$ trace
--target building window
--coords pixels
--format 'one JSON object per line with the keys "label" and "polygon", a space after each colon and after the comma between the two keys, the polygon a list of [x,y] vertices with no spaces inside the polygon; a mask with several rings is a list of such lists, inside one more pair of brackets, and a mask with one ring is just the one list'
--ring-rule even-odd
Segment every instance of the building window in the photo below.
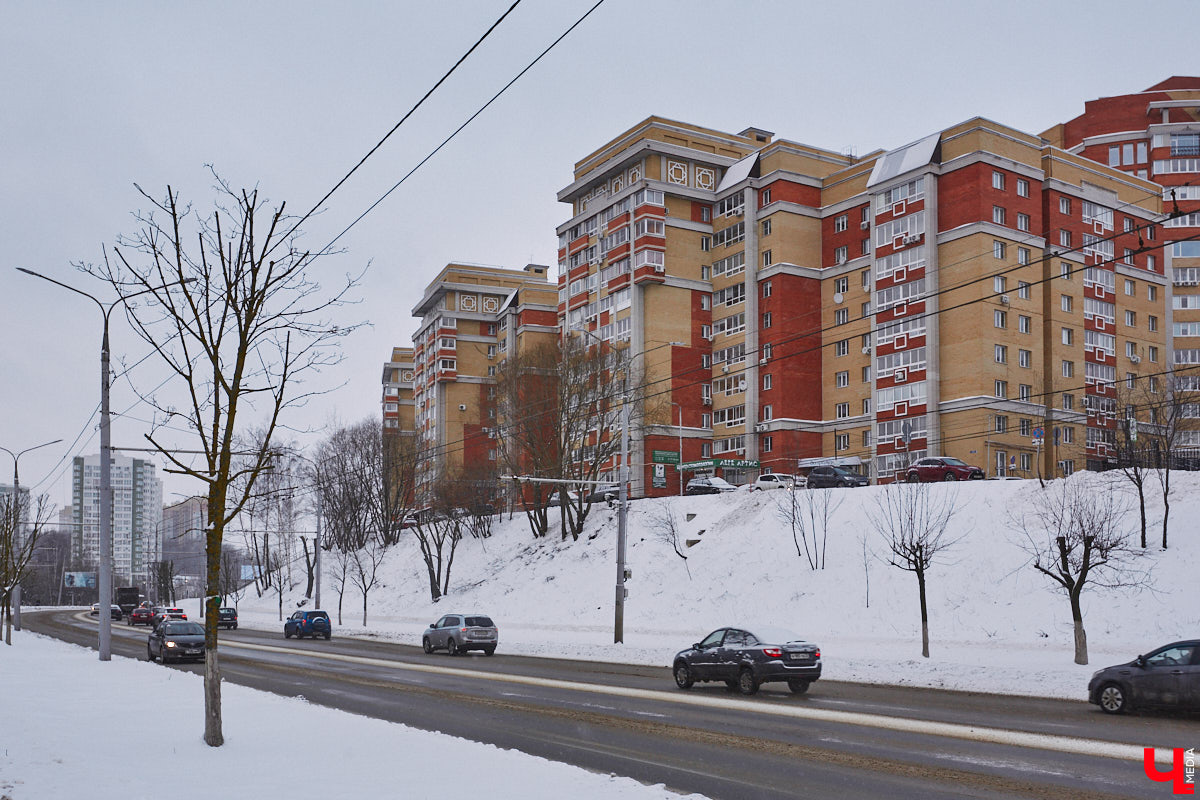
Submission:
{"label": "building window", "polygon": [[1061,405],[1063,410],[1074,410],[1074,399],[1072,394],[1064,393],[1061,397]]}
{"label": "building window", "polygon": [[1025,265],[1030,264],[1031,256],[1031,252],[1029,248],[1021,247],[1017,247],[1017,258],[1018,264]]}
{"label": "building window", "polygon": [[838,371],[835,376],[836,388],[844,388],[849,386],[849,371]]}
{"label": "building window", "polygon": [[1147,320],[1148,330],[1153,332],[1158,330],[1158,320],[1157,316],[1152,315],[1148,315]]}
{"label": "building window", "polygon": [[772,293],[772,281],[768,281],[763,284],[762,289],[762,294],[763,298],[767,298],[771,297]]}
{"label": "building window", "polygon": [[836,293],[844,293],[848,292],[848,277],[840,277],[834,280],[834,289]]}
{"label": "building window", "polygon": [[1147,293],[1148,300],[1151,302],[1156,302],[1157,298],[1157,287],[1153,285],[1148,285],[1147,288],[1148,292]]}
{"label": "building window", "polygon": [[835,437],[835,450],[840,451],[849,449],[849,434],[837,434]]}
{"label": "building window", "polygon": [[1005,415],[995,415],[995,433],[1007,433],[1008,429],[1008,417]]}
{"label": "building window", "polygon": [[871,444],[871,433],[870,429],[862,431],[862,448],[869,448]]}
{"label": "building window", "polygon": [[760,198],[760,205],[765,206],[771,203],[771,190],[772,189],[768,188],[761,191]]}
{"label": "building window", "polygon": [[1016,188],[1018,196],[1023,197],[1029,197],[1029,191],[1030,185],[1028,180],[1018,178],[1016,182]]}
{"label": "building window", "polygon": [[762,328],[766,329],[771,327],[772,323],[772,316],[771,312],[766,312],[762,314]]}
{"label": "building window", "polygon": [[848,228],[848,214],[841,214],[835,218],[834,225],[834,232],[845,232]]}
{"label": "building window", "polygon": [[1125,295],[1130,296],[1136,296],[1136,285],[1133,280],[1125,279],[1123,286]]}
{"label": "building window", "polygon": [[1060,237],[1059,235],[1060,246],[1067,247],[1071,247],[1072,236],[1070,231],[1063,229],[1065,230],[1060,230]]}
{"label": "building window", "polygon": [[707,428],[711,428],[711,414],[706,412],[701,414],[702,422],[702,427]]}
{"label": "building window", "polygon": [[1136,312],[1129,310],[1125,310],[1125,325],[1131,327],[1136,327]]}
{"label": "building window", "polygon": [[1019,351],[1019,366],[1023,368],[1030,368],[1032,363],[1032,351],[1021,349]]}
{"label": "building window", "polygon": [[490,323],[487,327],[487,335],[492,336],[496,335],[497,329],[495,323]]}
{"label": "building window", "polygon": [[836,404],[835,411],[835,415],[837,419],[844,419],[850,417],[849,408],[849,403],[844,402]]}
{"label": "building window", "polygon": [[770,373],[763,376],[762,385],[764,391],[772,389],[773,384],[773,377]]}
{"label": "building window", "polygon": [[871,379],[871,366],[863,366],[861,372],[861,381],[864,383],[869,383]]}
{"label": "building window", "polygon": [[712,454],[712,442],[702,442],[701,447],[701,451],[702,458],[711,458]]}
{"label": "building window", "polygon": [[871,412],[871,400],[869,397],[862,400],[862,415],[869,415]]}
{"label": "building window", "polygon": [[994,346],[994,361],[1001,364],[1007,363],[1007,346],[998,344]]}
{"label": "building window", "polygon": [[1031,295],[1030,290],[1030,283],[1023,281],[1018,281],[1018,298],[1028,300]]}
{"label": "building window", "polygon": [[1073,345],[1073,328],[1063,327],[1061,330],[1061,338],[1062,344],[1070,346]]}
{"label": "building window", "polygon": [[869,290],[871,284],[870,275],[870,269],[866,270],[863,270],[860,275],[861,283],[861,288],[864,290]]}
{"label": "building window", "polygon": [[999,241],[993,241],[993,254],[995,259],[1004,259],[1006,256],[1006,243]]}
{"label": "building window", "polygon": [[1062,311],[1069,313],[1073,311],[1073,297],[1066,295],[1062,295],[1060,298],[1060,306]]}
{"label": "building window", "polygon": [[1060,278],[1067,281],[1072,280],[1073,269],[1070,263],[1066,262],[1060,262]]}
{"label": "building window", "polygon": [[709,252],[711,249],[711,236],[701,236],[700,241],[700,248],[702,252]]}
{"label": "building window", "polygon": [[992,219],[994,224],[1002,225],[1006,224],[1006,208],[999,206],[993,206],[993,215]]}
{"label": "building window", "polygon": [[490,365],[487,369],[487,373],[488,377],[496,377],[496,365]]}
{"label": "building window", "polygon": [[866,301],[861,304],[861,317],[865,319],[871,315],[870,302]]}
{"label": "building window", "polygon": [[1020,459],[1020,469],[1024,472],[1029,472],[1031,469],[1031,454],[1027,453],[1021,453],[1019,457]]}
{"label": "building window", "polygon": [[1007,291],[1007,280],[1005,276],[994,276],[993,281],[993,289],[994,293],[1001,294]]}
{"label": "building window", "polygon": [[999,328],[1006,328],[1007,322],[1007,312],[997,309],[994,312],[994,327]]}
{"label": "building window", "polygon": [[701,295],[700,299],[701,309],[704,310],[711,310],[711,295],[707,293]]}
{"label": "building window", "polygon": [[763,406],[762,415],[762,421],[768,421],[773,419],[773,406],[768,404],[768,405]]}
{"label": "building window", "polygon": [[701,207],[701,221],[705,223],[711,222],[711,207],[706,205]]}
{"label": "building window", "polygon": [[1064,444],[1072,444],[1074,441],[1074,427],[1066,426],[1061,429],[1060,433],[1061,439]]}
{"label": "building window", "polygon": [[1029,402],[1032,395],[1032,386],[1024,384],[1019,384],[1019,400],[1025,402]]}
{"label": "building window", "polygon": [[1005,177],[1004,173],[997,171],[993,171],[992,178],[992,185],[994,189],[1003,191],[1005,188]]}
{"label": "building window", "polygon": [[762,437],[762,452],[772,452],[773,446],[773,440],[772,436],[767,435]]}
{"label": "building window", "polygon": [[871,252],[871,241],[870,236],[861,240],[860,245],[860,255],[869,255]]}
{"label": "building window", "polygon": [[1026,418],[1019,418],[1019,432],[1021,436],[1028,437],[1032,436],[1032,423],[1030,419]]}
{"label": "building window", "polygon": [[1022,213],[1017,213],[1017,229],[1023,231],[1030,231],[1030,219],[1029,215]]}
{"label": "building window", "polygon": [[842,308],[840,309],[835,309],[834,322],[835,325],[843,325],[848,323],[848,309]]}
{"label": "building window", "polygon": [[848,248],[845,246],[841,246],[835,249],[834,258],[835,262],[839,264],[843,263],[848,260]]}
{"label": "building window", "polygon": [[1019,314],[1018,319],[1019,324],[1018,329],[1020,333],[1027,334],[1031,333],[1031,317]]}
{"label": "building window", "polygon": [[768,219],[763,221],[761,226],[762,232],[762,236],[768,236],[771,234],[772,224],[772,220]]}
{"label": "building window", "polygon": [[1148,355],[1150,362],[1155,363],[1158,361],[1158,356],[1159,350],[1157,346],[1152,345],[1147,347]]}
{"label": "building window", "polygon": [[1123,252],[1123,256],[1122,260],[1124,264],[1129,265],[1134,265],[1134,251],[1128,248],[1124,248]]}
{"label": "building window", "polygon": [[702,354],[702,368],[711,368],[711,354],[707,354]]}
{"label": "building window", "polygon": [[849,351],[849,339],[844,339],[836,342],[835,345],[835,356],[839,357],[848,355]]}
{"label": "building window", "polygon": [[1007,395],[1007,381],[1001,380],[994,380],[994,395],[999,398],[1005,398]]}
{"label": "building window", "polygon": [[1074,377],[1074,364],[1072,361],[1064,360],[1061,362],[1062,370],[1062,376],[1065,378],[1070,378]]}
{"label": "building window", "polygon": [[773,262],[772,255],[772,251],[770,249],[762,251],[762,267],[769,267]]}
{"label": "building window", "polygon": [[1061,214],[1068,215],[1071,213],[1071,203],[1070,198],[1064,197],[1059,197],[1059,210]]}

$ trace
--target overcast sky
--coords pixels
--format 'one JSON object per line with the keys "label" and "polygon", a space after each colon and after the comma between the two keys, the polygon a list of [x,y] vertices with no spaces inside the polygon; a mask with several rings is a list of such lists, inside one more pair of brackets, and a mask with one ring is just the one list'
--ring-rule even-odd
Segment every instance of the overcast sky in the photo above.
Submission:
{"label": "overcast sky", "polygon": [[[1141,90],[1173,74],[1200,75],[1194,2],[1158,2],[1145,16],[1128,2],[803,2],[606,0],[585,23],[341,241],[347,253],[317,263],[314,276],[330,284],[370,263],[356,306],[343,310],[343,320],[371,323],[345,342],[345,361],[320,377],[333,391],[292,417],[302,443],[315,441],[323,425],[378,415],[381,368],[393,345],[408,345],[416,323],[410,312],[429,279],[454,259],[517,268],[531,261],[554,264],[557,225],[570,215],[554,194],[571,180],[573,162],[651,113],[734,132],[753,125],[793,140],[839,151],[893,148],[978,114],[1033,133],[1081,113],[1086,99]],[[201,208],[212,204],[211,164],[235,186],[252,186],[295,211],[306,210],[334,185],[510,4],[511,0],[420,2],[52,3],[5,0],[0,5],[0,339],[0,446],[16,451],[60,437],[66,441],[22,457],[21,480],[68,502],[70,456],[98,451],[100,313],[87,300],[15,271],[21,265],[101,295],[105,287],[73,270],[72,262],[99,259],[103,245],[134,229],[131,214],[142,206],[133,184],[162,195],[167,184]],[[524,0],[478,51],[306,226],[308,244],[319,248],[354,219],[592,5],[595,0]],[[146,390],[163,379],[152,358],[113,385],[114,446],[142,446],[150,414],[128,382]],[[118,320],[112,331],[115,369],[143,358],[148,348]],[[164,496],[201,491],[198,485],[167,476]],[[11,461],[0,452],[0,482],[11,482]],[[174,446],[196,447],[181,435]]]}

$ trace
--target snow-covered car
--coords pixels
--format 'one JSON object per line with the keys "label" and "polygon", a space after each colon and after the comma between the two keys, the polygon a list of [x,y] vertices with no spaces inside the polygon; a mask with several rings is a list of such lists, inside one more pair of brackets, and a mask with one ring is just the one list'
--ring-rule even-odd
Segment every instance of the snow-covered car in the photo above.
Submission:
{"label": "snow-covered car", "polygon": [[723,479],[718,477],[701,477],[694,478],[689,481],[685,490],[685,495],[721,494],[720,493],[736,491],[737,488]]}
{"label": "snow-covered car", "polygon": [[751,491],[758,490],[800,488],[804,488],[806,482],[804,478],[796,478],[796,476],[773,473],[766,473],[759,476],[751,486]]}
{"label": "snow-covered car", "polygon": [[802,694],[822,675],[820,648],[789,631],[769,626],[756,626],[752,628],[734,627],[720,628],[675,656],[673,663],[674,680],[680,689],[690,689],[696,682],[721,681],[745,695],[754,695],[763,682],[786,682],[793,693]]}

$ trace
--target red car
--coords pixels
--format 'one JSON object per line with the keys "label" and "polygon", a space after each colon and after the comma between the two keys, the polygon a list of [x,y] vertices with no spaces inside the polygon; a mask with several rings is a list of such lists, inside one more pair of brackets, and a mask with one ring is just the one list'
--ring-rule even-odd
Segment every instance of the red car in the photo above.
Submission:
{"label": "red car", "polygon": [[957,458],[947,457],[928,457],[917,460],[907,469],[906,478],[909,483],[936,481],[981,480],[985,478],[985,473],[981,468],[970,465]]}
{"label": "red car", "polygon": [[142,624],[149,626],[152,624],[153,613],[151,609],[146,607],[139,607],[131,610],[128,616],[128,624],[132,626]]}

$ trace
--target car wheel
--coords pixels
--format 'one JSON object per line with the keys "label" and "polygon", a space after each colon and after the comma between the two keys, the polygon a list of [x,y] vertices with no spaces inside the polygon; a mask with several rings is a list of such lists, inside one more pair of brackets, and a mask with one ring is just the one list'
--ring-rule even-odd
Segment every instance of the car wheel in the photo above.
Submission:
{"label": "car wheel", "polygon": [[285,628],[284,633],[285,639],[289,639],[292,637],[292,633],[289,629]]}
{"label": "car wheel", "polygon": [[951,482],[958,480],[954,473],[950,472],[946,472],[944,476],[943,480],[947,482]]}
{"label": "car wheel", "polygon": [[327,632],[324,636],[324,640],[329,641],[331,638],[331,632]]}
{"label": "car wheel", "polygon": [[431,643],[428,637],[423,637],[422,642],[422,646],[424,653],[429,654],[433,652],[433,648]]}
{"label": "car wheel", "polygon": [[748,696],[756,694],[759,688],[759,683],[752,670],[748,668],[743,668],[739,675],[737,683],[738,691],[742,694]]}
{"label": "car wheel", "polygon": [[728,690],[732,691],[737,689],[738,685],[738,681],[734,680],[726,680],[724,682]]}
{"label": "car wheel", "polygon": [[674,670],[674,678],[678,688],[683,689],[690,689],[694,684],[694,680],[691,675],[689,667],[684,660],[676,663]]}
{"label": "car wheel", "polygon": [[917,473],[909,473],[907,476],[907,483],[919,483],[919,477]]}
{"label": "car wheel", "polygon": [[459,655],[459,651],[458,646],[456,642],[453,638],[450,638],[447,643],[447,649],[448,655],[455,656]]}
{"label": "car wheel", "polygon": [[160,664],[165,665],[167,664],[168,660],[166,653],[166,647],[159,649],[158,656],[158,660]]}
{"label": "car wheel", "polygon": [[236,623],[235,622],[232,626],[232,629],[236,630],[238,628],[238,624]]}
{"label": "car wheel", "polygon": [[494,655],[496,647],[494,646],[487,646],[483,648],[483,651],[486,656],[490,656]]}
{"label": "car wheel", "polygon": [[154,655],[149,644],[147,644],[147,661],[154,661],[155,659]]}
{"label": "car wheel", "polygon": [[798,694],[802,694],[806,693],[810,685],[810,681],[803,679],[794,678],[787,681],[788,686],[792,693]]}
{"label": "car wheel", "polygon": [[1128,710],[1129,704],[1125,693],[1121,686],[1115,683],[1107,683],[1101,689],[1099,695],[1099,705],[1104,712],[1111,714],[1122,714]]}

